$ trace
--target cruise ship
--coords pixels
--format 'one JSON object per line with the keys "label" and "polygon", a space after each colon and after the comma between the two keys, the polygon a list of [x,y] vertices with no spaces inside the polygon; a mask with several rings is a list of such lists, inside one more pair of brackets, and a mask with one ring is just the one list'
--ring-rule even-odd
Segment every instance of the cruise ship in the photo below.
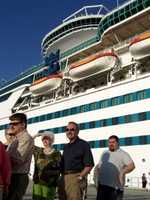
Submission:
{"label": "cruise ship", "polygon": [[[131,155],[137,168],[127,176],[127,185],[138,185],[143,172],[150,177],[150,72],[150,0],[129,0],[110,12],[104,5],[98,5],[86,6],[75,12],[63,20],[62,23],[45,35],[41,43],[41,50],[43,62],[30,68],[12,80],[7,82],[0,87],[0,139],[4,142],[4,132],[9,123],[8,117],[13,113],[18,112],[23,112],[27,114],[28,118],[28,130],[31,135],[35,135],[38,131],[51,130],[55,133],[55,148],[62,151],[64,144],[68,142],[65,133],[65,127],[69,121],[74,121],[78,123],[80,127],[80,137],[89,142],[94,156],[95,164],[98,162],[101,154],[107,147],[107,140],[110,135],[115,134],[120,138],[120,146]],[[40,139],[36,139],[36,143],[41,145]]]}

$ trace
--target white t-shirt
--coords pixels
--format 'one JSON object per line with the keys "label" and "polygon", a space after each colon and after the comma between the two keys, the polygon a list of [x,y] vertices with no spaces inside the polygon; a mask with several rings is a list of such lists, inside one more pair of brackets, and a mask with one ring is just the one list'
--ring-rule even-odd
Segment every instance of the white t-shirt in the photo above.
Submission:
{"label": "white t-shirt", "polygon": [[115,188],[120,188],[124,187],[120,185],[119,176],[120,173],[123,168],[129,164],[133,162],[133,161],[128,153],[120,149],[115,150],[117,151],[108,151],[110,150],[104,151],[104,152],[101,157],[99,163],[99,169],[100,167],[99,174],[99,182],[100,184],[109,186]]}

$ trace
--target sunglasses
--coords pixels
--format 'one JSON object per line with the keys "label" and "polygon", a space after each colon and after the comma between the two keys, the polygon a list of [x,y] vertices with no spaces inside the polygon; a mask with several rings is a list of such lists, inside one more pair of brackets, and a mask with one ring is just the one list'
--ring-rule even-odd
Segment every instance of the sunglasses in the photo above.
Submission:
{"label": "sunglasses", "polygon": [[15,126],[21,123],[22,122],[12,122],[8,124],[11,126]]}
{"label": "sunglasses", "polygon": [[75,129],[74,128],[68,129],[70,128],[66,128],[66,132],[71,131],[75,131]]}
{"label": "sunglasses", "polygon": [[8,133],[9,136],[16,136],[12,133]]}

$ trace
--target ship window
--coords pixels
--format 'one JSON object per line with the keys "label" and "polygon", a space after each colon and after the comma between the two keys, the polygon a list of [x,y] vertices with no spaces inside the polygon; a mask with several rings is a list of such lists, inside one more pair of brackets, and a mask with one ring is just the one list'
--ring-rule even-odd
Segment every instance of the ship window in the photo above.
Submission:
{"label": "ship window", "polygon": [[130,17],[131,16],[131,12],[129,10],[125,12],[125,15],[126,17]]}
{"label": "ship window", "polygon": [[117,23],[119,22],[119,18],[114,18],[114,22]]}
{"label": "ship window", "polygon": [[143,99],[145,99],[147,95],[146,94],[146,90],[142,90],[144,91],[137,92],[137,98],[138,100]]}
{"label": "ship window", "polygon": [[112,99],[112,103],[111,101],[112,106],[119,105],[120,103],[119,99],[120,101],[119,97],[115,97],[113,98]]}
{"label": "ship window", "polygon": [[137,6],[138,12],[144,9],[144,6],[141,4]]}
{"label": "ship window", "polygon": [[95,127],[98,128],[102,125],[101,124],[100,120],[96,120],[98,121],[95,121]]}
{"label": "ship window", "polygon": [[55,118],[59,118],[60,116],[61,111],[58,111],[54,113]]}
{"label": "ship window", "polygon": [[139,139],[139,143],[142,144],[147,144],[148,143],[147,136],[140,136]]}
{"label": "ship window", "polygon": [[85,124],[87,123],[82,123],[79,125],[80,129],[80,130],[84,130],[85,128]]}
{"label": "ship window", "polygon": [[132,145],[132,138],[131,137],[127,137],[126,139],[125,137],[125,145],[128,146]]}
{"label": "ship window", "polygon": [[62,111],[62,115],[63,117],[67,115],[67,109]]}
{"label": "ship window", "polygon": [[120,21],[124,20],[125,18],[124,14],[123,14],[121,15],[120,15],[119,19],[120,17]]}
{"label": "ship window", "polygon": [[82,105],[81,107],[80,105],[80,112],[83,113],[81,112],[86,112],[86,105]]}
{"label": "ship window", "polygon": [[133,15],[137,13],[137,10],[138,9],[135,8],[131,9],[132,16]]}
{"label": "ship window", "polygon": [[29,118],[28,120],[28,124],[31,124],[32,122],[32,118]]}
{"label": "ship window", "polygon": [[139,120],[139,121],[143,121],[147,119],[147,117],[146,112],[143,112],[138,114]]}
{"label": "ship window", "polygon": [[39,121],[45,121],[46,119],[45,120],[46,116],[47,115],[42,115],[39,117]]}
{"label": "ship window", "polygon": [[33,118],[33,123],[39,122],[39,117],[38,116],[36,117]]}
{"label": "ship window", "polygon": [[112,125],[117,125],[119,121],[118,118],[119,117],[115,117],[113,118],[112,119]]}
{"label": "ship window", "polygon": [[132,122],[132,115],[126,115],[125,118],[125,123],[129,123]]}
{"label": "ship window", "polygon": [[91,110],[95,110],[96,108],[96,103],[94,102],[95,103],[91,103],[90,102],[89,107],[90,112]]}
{"label": "ship window", "polygon": [[90,141],[92,142],[89,142],[90,147],[93,148],[95,147],[95,141]]}
{"label": "ship window", "polygon": [[75,107],[71,108],[71,112],[70,110],[71,114],[76,114],[77,109],[78,108]]}
{"label": "ship window", "polygon": [[89,121],[89,128],[95,128],[95,121],[91,121],[90,123]]}
{"label": "ship window", "polygon": [[133,145],[139,145],[139,137],[133,137],[132,140]]}
{"label": "ship window", "polygon": [[128,103],[133,101],[134,100],[133,95],[134,94],[126,94],[128,95],[124,95],[124,103]]}
{"label": "ship window", "polygon": [[60,147],[62,151],[64,148],[64,144],[60,144],[62,145]]}
{"label": "ship window", "polygon": [[82,25],[86,25],[86,20],[84,18],[82,21]]}
{"label": "ship window", "polygon": [[96,109],[100,109],[101,103],[100,105],[100,101],[99,101],[97,102],[96,103]]}
{"label": "ship window", "polygon": [[101,127],[103,127],[107,126],[107,121],[108,120],[104,119],[102,120],[101,121]]}
{"label": "ship window", "polygon": [[109,100],[105,100],[101,101],[101,108],[104,108],[109,106]]}
{"label": "ship window", "polygon": [[47,114],[47,120],[53,119],[52,118],[52,113],[48,113],[50,114]]}
{"label": "ship window", "polygon": [[124,146],[125,144],[125,138],[120,138],[119,140],[119,144],[120,146]]}
{"label": "ship window", "polygon": [[96,22],[95,18],[92,18],[91,20],[92,24],[96,24]]}
{"label": "ship window", "polygon": [[53,131],[54,133],[58,133],[59,130],[58,127],[54,128]]}
{"label": "ship window", "polygon": [[143,0],[137,0],[138,4],[142,4]]}
{"label": "ship window", "polygon": [[129,11],[130,9],[130,8],[128,4],[125,8],[125,11]]}
{"label": "ship window", "polygon": [[99,143],[100,148],[108,146],[107,145],[107,141],[105,140],[100,140]]}
{"label": "ship window", "polygon": [[131,8],[135,8],[137,6],[137,2],[132,2],[130,5]]}
{"label": "ship window", "polygon": [[149,0],[145,0],[144,3],[145,7],[146,7],[150,6],[150,1]]}

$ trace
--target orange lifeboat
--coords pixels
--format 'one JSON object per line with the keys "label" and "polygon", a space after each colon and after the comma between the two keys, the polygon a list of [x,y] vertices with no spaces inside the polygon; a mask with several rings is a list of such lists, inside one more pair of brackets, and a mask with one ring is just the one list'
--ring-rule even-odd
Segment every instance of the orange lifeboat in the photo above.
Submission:
{"label": "orange lifeboat", "polygon": [[70,64],[69,69],[69,73],[71,78],[75,80],[78,80],[92,75],[95,74],[99,73],[107,69],[112,68],[114,67],[118,58],[116,54],[113,52],[104,52],[102,53],[97,53],[86,58],[80,61],[75,62],[75,63]]}
{"label": "orange lifeboat", "polygon": [[135,59],[139,59],[150,55],[150,32],[147,32],[142,34],[138,36],[137,36],[131,41],[129,45],[129,49],[131,54]]}
{"label": "orange lifeboat", "polygon": [[36,96],[50,93],[53,90],[59,87],[61,83],[62,79],[62,74],[60,73],[58,74],[56,74],[50,75],[46,77],[44,77],[33,82],[31,86],[30,85],[30,90],[34,96]]}

